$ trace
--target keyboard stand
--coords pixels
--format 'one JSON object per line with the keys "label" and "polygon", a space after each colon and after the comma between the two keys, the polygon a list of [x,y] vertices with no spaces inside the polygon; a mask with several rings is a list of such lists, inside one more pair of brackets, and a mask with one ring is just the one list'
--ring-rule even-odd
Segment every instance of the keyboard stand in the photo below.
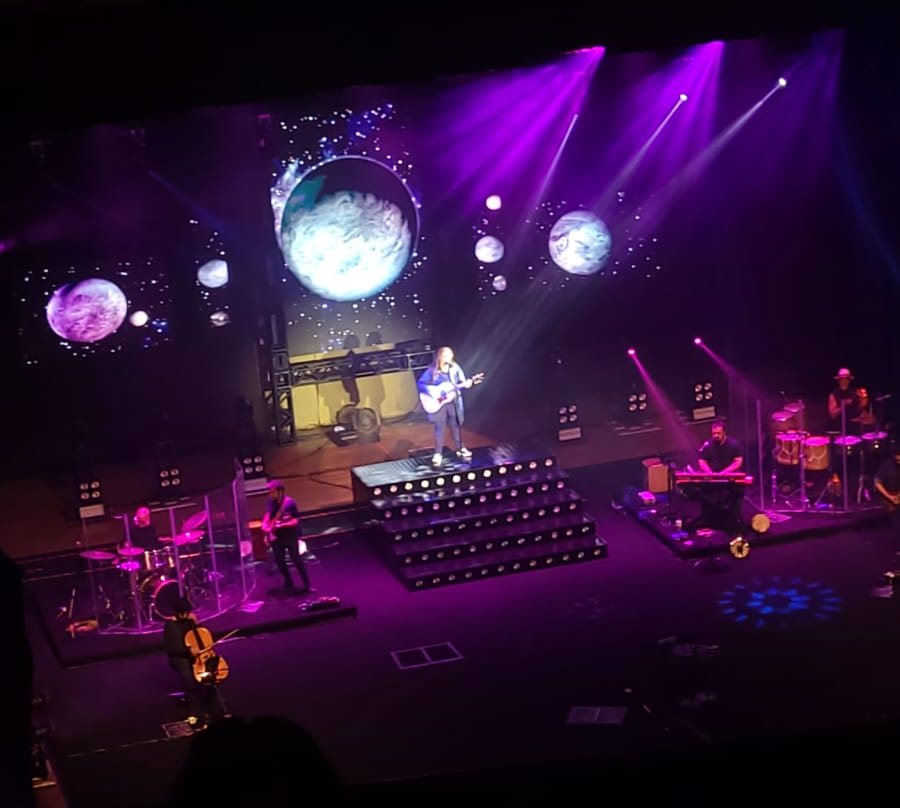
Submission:
{"label": "keyboard stand", "polygon": [[729,566],[716,550],[714,542],[714,536],[709,536],[708,543],[709,553],[693,563],[693,568],[703,570],[709,572],[720,572],[726,570]]}

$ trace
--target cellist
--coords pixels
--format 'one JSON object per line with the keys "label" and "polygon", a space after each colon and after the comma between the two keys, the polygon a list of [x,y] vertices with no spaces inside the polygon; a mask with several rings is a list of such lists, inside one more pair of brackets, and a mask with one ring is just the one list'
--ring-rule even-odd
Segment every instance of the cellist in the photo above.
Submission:
{"label": "cellist", "polygon": [[164,627],[164,643],[170,666],[180,677],[188,704],[189,714],[186,721],[196,730],[202,730],[211,723],[225,717],[226,711],[214,684],[204,684],[198,681],[195,672],[195,655],[192,648],[197,646],[197,642],[189,642],[189,637],[199,626],[191,604],[185,597],[179,597],[175,605],[175,617],[167,620]]}

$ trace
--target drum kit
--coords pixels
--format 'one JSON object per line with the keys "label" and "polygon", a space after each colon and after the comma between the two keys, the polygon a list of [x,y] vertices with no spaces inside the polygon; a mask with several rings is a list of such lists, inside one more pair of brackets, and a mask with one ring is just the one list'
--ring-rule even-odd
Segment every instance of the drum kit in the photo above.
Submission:
{"label": "drum kit", "polygon": [[97,607],[105,622],[112,626],[134,627],[139,630],[157,621],[175,617],[175,602],[182,594],[197,606],[209,593],[210,576],[201,560],[203,555],[199,545],[205,534],[201,528],[207,517],[203,510],[186,520],[181,533],[172,537],[160,537],[160,547],[145,548],[132,545],[127,541],[114,552],[103,550],[88,550],[79,554],[89,562],[92,573],[104,570],[117,573],[112,579],[111,593],[105,590],[99,583],[94,591],[100,595]]}
{"label": "drum kit", "polygon": [[770,431],[773,444],[772,455],[775,465],[772,475],[771,498],[776,501],[780,486],[790,490],[793,470],[797,472],[798,494],[802,508],[810,507],[807,488],[815,485],[816,475],[824,475],[825,482],[814,505],[819,506],[827,496],[833,496],[841,489],[840,479],[855,477],[858,482],[856,503],[871,499],[872,472],[889,451],[888,432],[879,428],[877,423],[851,423],[851,428],[858,431],[862,426],[872,430],[850,435],[845,428],[839,433],[812,434],[807,427],[806,409],[802,401],[786,403],[782,409],[771,414]]}

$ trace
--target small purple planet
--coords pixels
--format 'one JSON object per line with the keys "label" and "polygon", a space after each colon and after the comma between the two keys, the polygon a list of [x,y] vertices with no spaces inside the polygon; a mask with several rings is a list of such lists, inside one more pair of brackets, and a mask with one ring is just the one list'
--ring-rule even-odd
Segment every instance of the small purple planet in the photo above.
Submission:
{"label": "small purple planet", "polygon": [[79,343],[93,343],[104,339],[117,331],[124,321],[127,313],[127,300],[124,293],[116,284],[102,278],[90,278],[74,284],[66,284],[55,291],[46,307],[47,321],[53,331],[62,339]]}

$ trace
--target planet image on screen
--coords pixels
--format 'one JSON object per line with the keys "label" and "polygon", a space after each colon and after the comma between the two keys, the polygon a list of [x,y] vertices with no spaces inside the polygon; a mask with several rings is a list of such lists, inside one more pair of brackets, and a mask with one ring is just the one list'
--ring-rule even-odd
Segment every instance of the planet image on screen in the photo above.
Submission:
{"label": "planet image on screen", "polygon": [[483,263],[487,264],[492,263],[496,263],[502,259],[505,251],[503,242],[495,236],[488,235],[482,237],[476,242],[475,249],[476,258]]}
{"label": "planet image on screen", "polygon": [[287,266],[304,287],[325,299],[337,301],[350,301],[373,297],[396,281],[411,259],[418,234],[418,221],[415,203],[401,178],[383,164],[365,157],[345,156],[328,160],[307,172],[293,190],[284,207],[281,229],[281,249]]}
{"label": "planet image on screen", "polygon": [[578,210],[568,212],[561,216],[552,227],[548,241],[549,253],[554,263],[567,272],[574,275],[588,275],[596,273],[603,268],[610,254],[612,241],[608,228],[601,219],[588,211]]}
{"label": "planet image on screen", "polygon": [[46,307],[47,321],[53,331],[60,337],[71,342],[93,343],[104,339],[117,331],[124,321],[127,313],[127,301],[124,293],[115,283],[99,278],[91,278],[74,284],[66,284],[55,291]]}
{"label": "planet image on screen", "polygon": [[215,259],[207,262],[198,268],[197,273],[198,282],[203,286],[209,288],[220,288],[226,285],[229,280],[229,275],[228,264],[223,260],[219,259]]}

